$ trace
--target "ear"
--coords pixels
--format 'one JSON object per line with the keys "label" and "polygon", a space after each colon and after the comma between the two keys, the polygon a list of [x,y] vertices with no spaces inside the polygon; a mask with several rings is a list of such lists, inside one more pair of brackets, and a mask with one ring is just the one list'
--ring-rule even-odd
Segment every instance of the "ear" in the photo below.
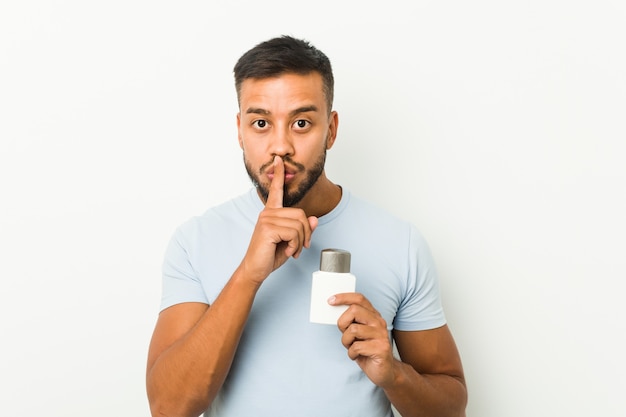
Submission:
{"label": "ear", "polygon": [[338,128],[338,115],[336,111],[332,111],[329,116],[329,120],[328,133],[326,141],[326,148],[327,150],[331,149],[335,142],[337,134]]}
{"label": "ear", "polygon": [[238,135],[238,140],[240,148],[243,150],[243,144],[241,128],[241,118],[240,113],[237,113],[236,120]]}

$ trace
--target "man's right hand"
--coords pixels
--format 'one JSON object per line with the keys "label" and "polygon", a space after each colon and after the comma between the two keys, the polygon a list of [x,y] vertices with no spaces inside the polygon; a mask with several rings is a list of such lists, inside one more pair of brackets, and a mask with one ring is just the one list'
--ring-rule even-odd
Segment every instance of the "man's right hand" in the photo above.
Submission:
{"label": "man's right hand", "polygon": [[247,251],[241,265],[246,276],[253,280],[255,284],[260,285],[270,273],[284,264],[289,257],[298,258],[303,248],[310,248],[311,236],[319,221],[315,216],[307,217],[303,209],[295,208],[283,208],[284,166],[282,159],[276,155],[273,162],[274,173],[265,207],[260,214]]}

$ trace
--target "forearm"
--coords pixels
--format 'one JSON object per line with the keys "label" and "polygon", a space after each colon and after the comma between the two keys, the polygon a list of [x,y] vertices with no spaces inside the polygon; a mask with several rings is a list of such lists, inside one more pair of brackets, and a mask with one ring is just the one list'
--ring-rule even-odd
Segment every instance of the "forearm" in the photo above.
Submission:
{"label": "forearm", "polygon": [[206,310],[200,319],[188,333],[162,352],[149,370],[147,377],[147,390],[153,416],[197,416],[207,408],[217,394],[229,371],[241,335],[249,314],[258,287],[245,280],[238,268],[213,304]]}
{"label": "forearm", "polygon": [[419,374],[411,365],[395,360],[394,367],[395,381],[387,387],[383,388],[387,397],[398,411],[402,417],[464,417],[467,398],[467,392],[463,378],[444,374]]}

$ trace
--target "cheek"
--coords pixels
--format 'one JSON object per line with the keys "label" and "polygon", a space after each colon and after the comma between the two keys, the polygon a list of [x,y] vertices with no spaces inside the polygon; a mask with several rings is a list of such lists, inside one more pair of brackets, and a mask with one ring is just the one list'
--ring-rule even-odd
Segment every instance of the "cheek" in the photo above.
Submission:
{"label": "cheek", "polygon": [[254,146],[254,141],[252,141],[240,135],[239,140],[240,147],[249,158],[253,158],[254,156],[259,154],[260,150],[259,146]]}
{"label": "cheek", "polygon": [[249,169],[252,169],[255,173],[259,171],[264,165],[271,164],[271,157],[266,154],[256,147],[251,146],[244,141],[242,146],[243,156],[245,162]]}
{"label": "cheek", "polygon": [[244,142],[243,141],[242,148],[243,152],[247,160],[255,164],[262,162],[263,156],[261,152],[257,149],[248,145]]}

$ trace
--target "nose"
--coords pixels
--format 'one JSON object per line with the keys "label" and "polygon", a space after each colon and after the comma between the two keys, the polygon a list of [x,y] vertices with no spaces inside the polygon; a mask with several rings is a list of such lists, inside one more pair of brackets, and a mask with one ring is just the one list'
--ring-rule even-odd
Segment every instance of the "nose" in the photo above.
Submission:
{"label": "nose", "polygon": [[277,155],[281,157],[289,156],[293,156],[295,150],[293,146],[293,140],[288,128],[284,127],[279,127],[272,130],[272,134],[270,140],[269,147],[270,145],[270,152],[273,157]]}

